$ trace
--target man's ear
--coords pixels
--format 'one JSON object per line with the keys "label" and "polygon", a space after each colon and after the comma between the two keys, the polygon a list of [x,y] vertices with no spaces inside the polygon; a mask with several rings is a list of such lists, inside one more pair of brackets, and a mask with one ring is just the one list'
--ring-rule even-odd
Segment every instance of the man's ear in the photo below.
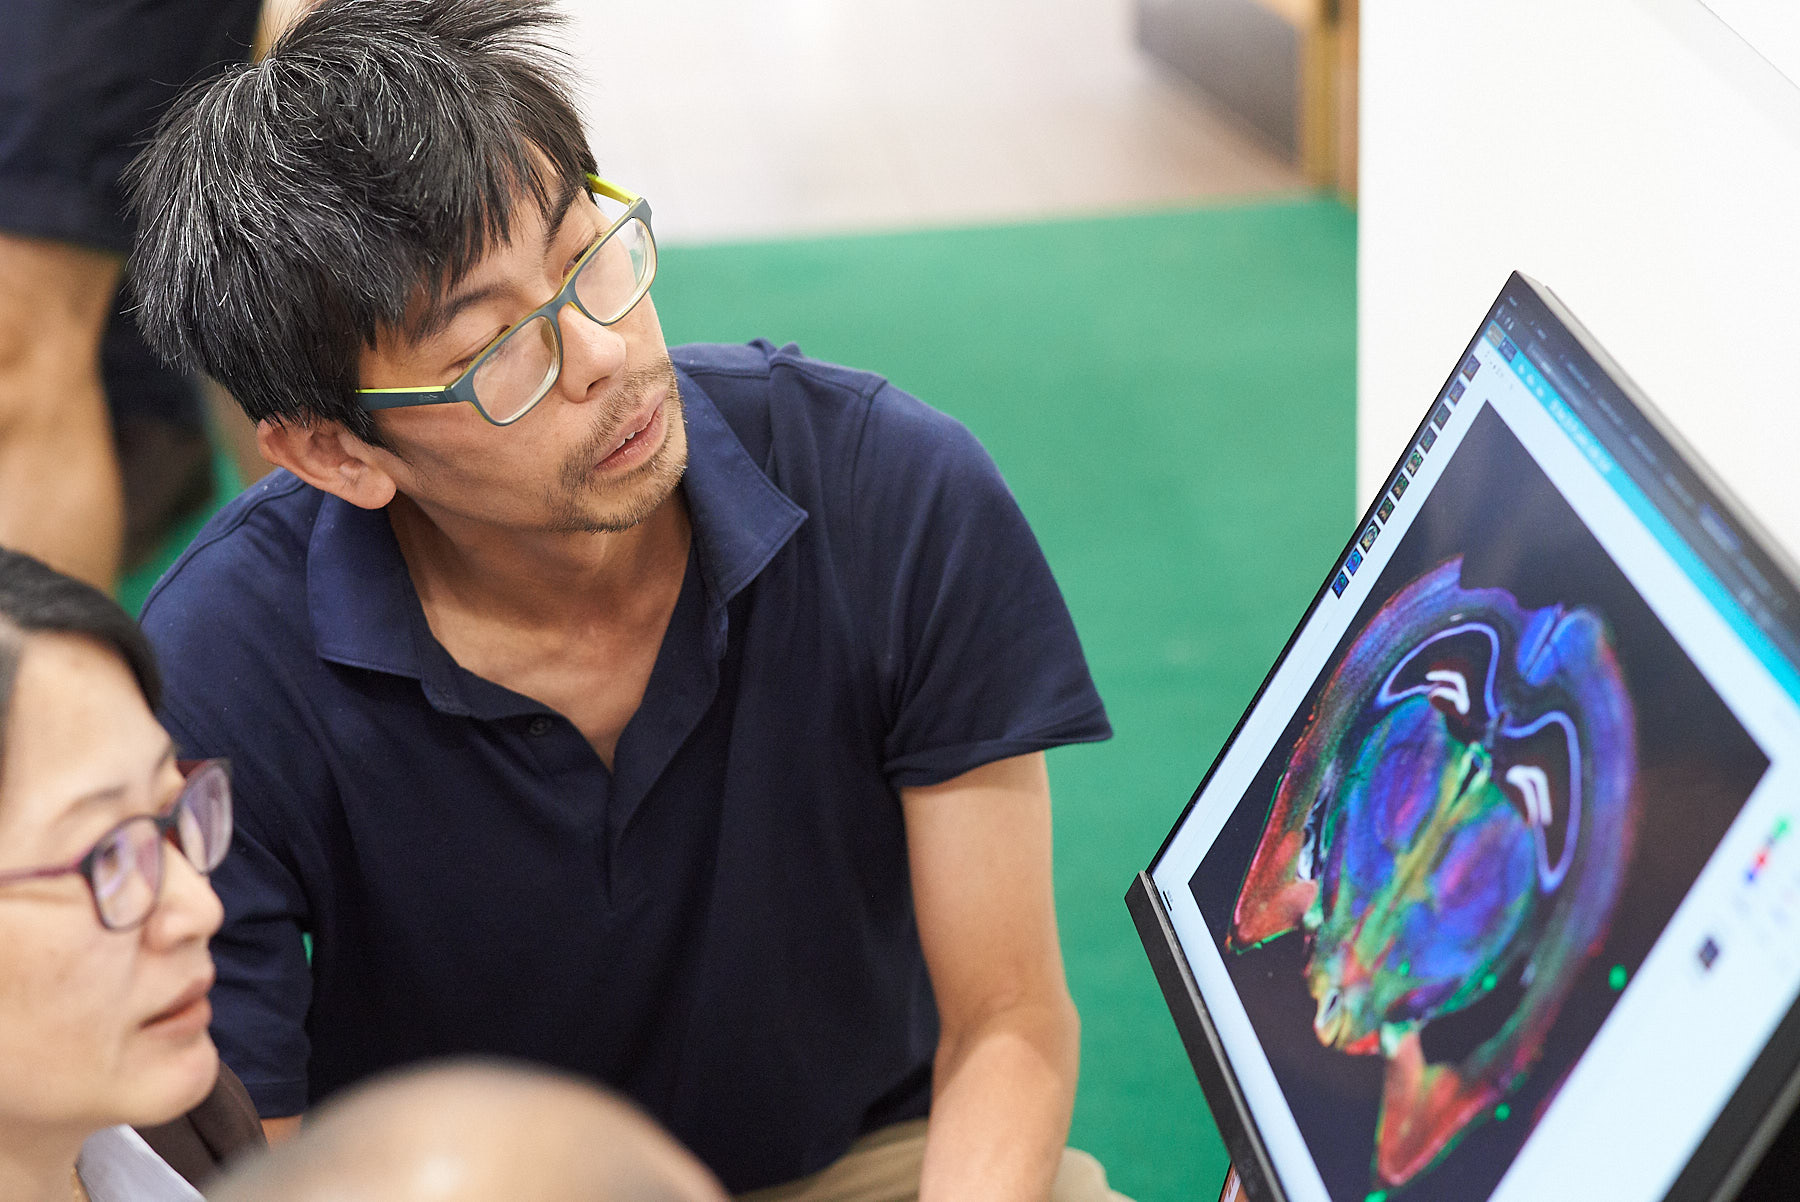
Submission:
{"label": "man's ear", "polygon": [[308,425],[279,423],[264,419],[256,426],[257,445],[264,458],[317,488],[363,508],[373,510],[386,506],[396,494],[397,484],[377,460],[384,456],[334,422],[323,421]]}

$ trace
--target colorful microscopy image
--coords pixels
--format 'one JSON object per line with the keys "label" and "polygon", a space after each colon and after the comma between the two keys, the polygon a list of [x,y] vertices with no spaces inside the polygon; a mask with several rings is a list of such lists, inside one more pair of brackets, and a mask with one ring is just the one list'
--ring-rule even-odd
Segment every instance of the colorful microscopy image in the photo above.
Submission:
{"label": "colorful microscopy image", "polygon": [[1423,464],[1423,454],[1415,448],[1409,455],[1405,463],[1405,468],[1408,474],[1415,474]]}
{"label": "colorful microscopy image", "polygon": [[1418,512],[1188,884],[1327,1188],[1337,1202],[1475,1202],[1491,1193],[1620,997],[1714,846],[1769,765],[1767,759],[1491,407],[1482,407]]}
{"label": "colorful microscopy image", "polygon": [[1394,511],[1394,501],[1390,498],[1384,497],[1377,509],[1377,517],[1380,521],[1385,522],[1391,517]]}
{"label": "colorful microscopy image", "polygon": [[[1236,902],[1226,947],[1237,953],[1297,931],[1309,944],[1303,978],[1316,1006],[1313,1034],[1324,1047],[1386,1061],[1374,1156],[1378,1186],[1403,1186],[1439,1157],[1532,1066],[1582,963],[1603,939],[1635,832],[1633,711],[1603,617],[1586,608],[1523,609],[1507,590],[1461,588],[1461,559],[1452,557],[1388,599],[1351,646],[1322,692],[1284,773]],[[1500,991],[1502,981],[1519,982],[1509,1021],[1458,1062],[1432,1064],[1423,1057],[1423,1031]]]}

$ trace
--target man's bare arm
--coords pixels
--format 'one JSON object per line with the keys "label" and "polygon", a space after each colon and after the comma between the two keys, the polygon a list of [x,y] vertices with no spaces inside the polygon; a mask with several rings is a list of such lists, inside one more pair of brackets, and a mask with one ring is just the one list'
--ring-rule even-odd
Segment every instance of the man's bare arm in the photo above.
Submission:
{"label": "man's bare arm", "polygon": [[1078,1070],[1080,1025],[1067,989],[1057,935],[1051,875],[1051,828],[1048,781],[1041,753],[986,764],[940,785],[902,790],[917,920],[942,1022],[921,1190],[922,1202],[973,1198],[1040,1202],[1047,1197],[1066,1139]]}
{"label": "man's bare arm", "polygon": [[261,1124],[268,1143],[272,1146],[292,1137],[298,1133],[303,1116],[296,1115],[285,1117],[262,1119]]}

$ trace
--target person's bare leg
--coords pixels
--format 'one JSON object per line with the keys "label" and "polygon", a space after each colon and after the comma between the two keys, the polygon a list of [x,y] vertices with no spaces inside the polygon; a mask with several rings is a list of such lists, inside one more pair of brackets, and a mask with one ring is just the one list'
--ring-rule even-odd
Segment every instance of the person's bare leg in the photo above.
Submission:
{"label": "person's bare leg", "polygon": [[24,551],[110,592],[118,574],[123,532],[122,488],[99,369],[99,347],[122,266],[117,256],[65,244],[0,234],[0,545]]}

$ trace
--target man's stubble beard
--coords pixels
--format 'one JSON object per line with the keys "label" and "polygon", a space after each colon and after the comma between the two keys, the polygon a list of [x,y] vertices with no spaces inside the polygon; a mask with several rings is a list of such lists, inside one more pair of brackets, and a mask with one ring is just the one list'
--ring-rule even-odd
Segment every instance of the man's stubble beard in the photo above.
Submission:
{"label": "man's stubble beard", "polygon": [[[665,352],[658,361],[625,376],[592,432],[566,460],[558,478],[559,488],[547,498],[552,515],[547,528],[552,533],[620,533],[637,526],[658,510],[681,482],[687,463],[684,410],[673,364]],[[665,387],[663,441],[650,460],[619,481],[599,482],[592,471],[619,432],[619,423],[640,405],[645,395]],[[625,496],[605,499],[605,492],[617,487]]]}

